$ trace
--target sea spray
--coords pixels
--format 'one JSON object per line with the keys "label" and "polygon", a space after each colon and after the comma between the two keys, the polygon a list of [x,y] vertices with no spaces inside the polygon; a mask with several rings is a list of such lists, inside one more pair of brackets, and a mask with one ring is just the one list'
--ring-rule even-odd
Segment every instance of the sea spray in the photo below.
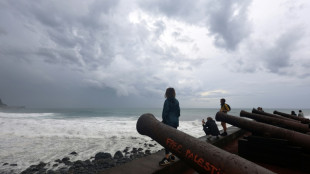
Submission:
{"label": "sea spray", "polygon": [[[161,121],[161,109],[150,109],[146,108],[140,109],[133,109],[128,109],[24,109],[12,111],[0,111],[0,173],[19,173],[27,168],[31,165],[38,164],[41,162],[48,163],[50,168],[54,169],[55,160],[70,156],[71,161],[86,160],[94,156],[99,152],[104,152],[113,154],[118,151],[122,151],[128,147],[130,152],[134,148],[148,150],[152,153],[162,149],[162,147],[148,137],[140,135],[136,130],[136,121],[143,113],[153,113],[157,119]],[[181,109],[180,125],[178,129],[195,137],[205,136],[201,124],[201,119],[206,119],[207,115],[213,117],[219,109],[207,109],[203,108],[197,109]],[[230,114],[239,116],[240,110],[233,109]],[[306,116],[310,115],[310,110],[302,110]],[[78,153],[76,156],[68,155],[74,151]],[[280,109],[277,110],[290,113],[290,109],[284,111]],[[219,122],[217,122],[219,129],[222,129]],[[265,109],[266,112],[272,112],[272,109],[268,110]],[[252,109],[242,109],[250,111]]]}

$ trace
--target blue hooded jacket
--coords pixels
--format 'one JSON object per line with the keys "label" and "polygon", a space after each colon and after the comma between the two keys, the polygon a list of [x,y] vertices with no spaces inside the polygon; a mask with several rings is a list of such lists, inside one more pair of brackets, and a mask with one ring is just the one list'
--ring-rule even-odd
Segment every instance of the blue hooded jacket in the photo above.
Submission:
{"label": "blue hooded jacket", "polygon": [[162,115],[163,123],[173,127],[177,128],[179,125],[180,109],[178,100],[177,99],[173,97],[174,98],[168,98],[165,100]]}

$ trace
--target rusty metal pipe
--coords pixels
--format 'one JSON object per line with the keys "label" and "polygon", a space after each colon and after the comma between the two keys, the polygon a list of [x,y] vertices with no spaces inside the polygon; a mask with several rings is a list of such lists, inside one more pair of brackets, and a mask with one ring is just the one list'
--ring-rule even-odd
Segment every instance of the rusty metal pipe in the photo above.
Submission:
{"label": "rusty metal pipe", "polygon": [[185,162],[199,173],[216,174],[227,173],[225,174],[233,173],[231,174],[237,173],[241,174],[250,173],[274,173],[264,168],[234,154],[232,154],[221,149],[208,143],[191,136],[176,129],[160,122],[151,114],[147,113],[149,114],[144,114],[138,119],[136,127],[138,132],[143,135],[147,135],[169,150],[179,158]]}
{"label": "rusty metal pipe", "polygon": [[218,112],[216,115],[216,120],[225,122],[238,127],[264,136],[278,138],[282,139],[286,139],[295,144],[305,149],[310,151],[310,135],[305,134],[290,130],[270,125],[263,123],[253,121],[235,116],[228,115],[224,113]]}
{"label": "rusty metal pipe", "polygon": [[241,110],[240,115],[241,117],[245,117],[250,118],[263,123],[270,124],[276,126],[293,130],[304,133],[310,132],[309,125],[296,122],[294,122],[287,120],[277,118],[273,117],[269,117],[264,115],[256,114],[247,112],[243,110]]}
{"label": "rusty metal pipe", "polygon": [[253,108],[252,111],[252,113],[263,115],[271,117],[280,119],[287,120],[295,122],[300,122],[300,121],[293,119],[278,115],[269,113],[262,111],[256,110],[258,109]]}
{"label": "rusty metal pipe", "polygon": [[285,113],[277,111],[275,111],[272,113],[276,114],[289,118],[300,121],[303,123],[305,123],[309,124],[310,122],[310,120],[309,119],[300,117]]}

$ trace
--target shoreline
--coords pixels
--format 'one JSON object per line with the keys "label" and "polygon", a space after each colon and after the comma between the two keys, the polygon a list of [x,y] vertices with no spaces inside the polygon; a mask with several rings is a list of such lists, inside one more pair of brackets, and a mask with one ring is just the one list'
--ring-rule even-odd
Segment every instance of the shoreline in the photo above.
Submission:
{"label": "shoreline", "polygon": [[150,155],[161,150],[151,152],[153,147],[161,146],[156,142],[152,140],[152,143],[146,141],[142,144],[130,147],[127,147],[122,150],[118,150],[113,154],[105,152],[99,152],[95,154],[96,155],[89,158],[90,159],[72,161],[71,162],[72,158],[76,157],[80,154],[74,151],[65,156],[61,159],[57,159],[53,161],[45,162],[40,162],[36,164],[32,165],[21,171],[17,169],[18,165],[16,164],[10,164],[5,162],[1,162],[0,166],[9,166],[9,169],[6,169],[0,172],[0,174],[19,173],[23,174],[44,173],[52,174],[55,173],[90,173],[88,174],[94,173],[112,168],[117,166],[122,165],[133,160]]}

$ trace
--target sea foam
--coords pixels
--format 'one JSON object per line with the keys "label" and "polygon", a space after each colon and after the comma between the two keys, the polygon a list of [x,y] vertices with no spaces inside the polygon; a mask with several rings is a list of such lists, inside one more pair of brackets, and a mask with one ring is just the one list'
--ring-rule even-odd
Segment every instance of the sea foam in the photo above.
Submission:
{"label": "sea foam", "polygon": [[[34,113],[19,114],[13,113],[0,113],[0,137],[1,141],[0,146],[0,171],[7,171],[12,169],[10,165],[3,166],[4,163],[17,164],[12,172],[17,174],[31,165],[37,164],[41,161],[46,163],[51,162],[51,167],[56,159],[61,159],[66,156],[70,157],[72,161],[89,159],[99,152],[107,152],[113,154],[119,150],[123,150],[127,147],[132,148],[134,147],[155,152],[164,148],[149,137],[141,135],[136,131],[136,122],[139,117],[100,117],[61,119],[51,119],[56,114],[50,113],[44,113],[40,114]],[[193,121],[181,121],[179,130],[186,132],[193,136],[198,137],[203,136],[201,124],[197,119]],[[69,154],[74,151],[77,152],[78,156],[70,156]]]}
{"label": "sea foam", "polygon": [[[41,113],[37,112],[33,113],[8,113],[0,112],[0,173],[19,173],[31,165],[37,164],[41,161],[49,164],[49,168],[56,169],[52,167],[56,159],[61,159],[66,156],[70,157],[71,161],[91,159],[97,152],[107,152],[113,155],[116,151],[125,149],[129,146],[129,151],[134,147],[155,152],[164,148],[149,137],[141,135],[136,131],[136,124],[137,120],[141,114],[131,113],[124,116],[118,112],[105,112],[105,115],[100,115],[104,112],[78,112],[80,111],[70,112],[65,113],[47,112]],[[178,130],[185,132],[190,135],[196,137],[200,137],[205,135],[202,129],[201,123],[201,119],[209,115],[216,113],[216,109],[210,110],[209,114],[205,114],[205,110],[194,110],[197,114],[191,117],[187,116],[191,114],[193,109],[181,114],[181,119]],[[77,156],[68,155],[73,151],[78,152]],[[13,164],[17,164],[17,166],[3,165],[6,163]],[[222,129],[220,122],[217,122],[219,129]],[[160,115],[160,111],[155,110],[156,115]],[[91,113],[92,117],[87,117],[88,113]],[[161,117],[155,117],[160,121]]]}

